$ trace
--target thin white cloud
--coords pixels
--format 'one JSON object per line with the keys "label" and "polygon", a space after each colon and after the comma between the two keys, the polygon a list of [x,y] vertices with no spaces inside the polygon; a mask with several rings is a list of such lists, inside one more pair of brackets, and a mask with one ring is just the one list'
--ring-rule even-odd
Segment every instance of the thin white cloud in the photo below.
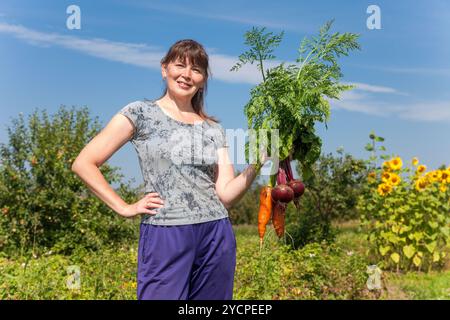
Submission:
{"label": "thin white cloud", "polygon": [[396,89],[388,87],[382,86],[373,85],[356,82],[349,83],[347,82],[343,82],[346,84],[353,85],[355,86],[354,90],[360,90],[375,93],[386,93],[399,94],[403,94]]}
{"label": "thin white cloud", "polygon": [[[213,78],[219,79],[223,81],[234,83],[245,83],[255,85],[262,81],[262,76],[261,72],[257,69],[256,64],[251,65],[247,64],[244,65],[237,71],[230,72],[229,70],[238,62],[238,57],[229,56],[218,54],[212,54],[210,55],[212,74],[213,72]],[[265,62],[264,67],[265,69],[272,68],[282,63],[274,60]]]}
{"label": "thin white cloud", "polygon": [[437,69],[433,68],[397,68],[392,67],[388,68],[381,68],[381,70],[394,73],[411,74],[415,74],[433,76],[450,76],[450,69],[448,68],[441,68]]}
{"label": "thin white cloud", "polygon": [[341,94],[340,100],[331,100],[330,102],[332,108],[344,110],[354,112],[364,113],[370,115],[374,115],[381,116],[384,114],[380,105],[371,103],[367,101],[367,95],[353,91],[346,91]]}
{"label": "thin white cloud", "polygon": [[[159,70],[160,66],[159,61],[165,53],[157,46],[151,46],[144,44],[137,44],[111,41],[97,38],[89,39],[84,39],[77,37],[36,31],[19,25],[0,23],[0,33],[9,34],[30,44],[38,46],[57,46],[99,58],[151,69]],[[397,90],[393,88],[356,82],[349,82],[357,86],[355,90],[344,92],[339,100],[332,100],[331,104],[333,108],[379,116],[394,116],[404,119],[420,121],[450,121],[450,102],[440,102],[401,104],[391,104],[378,99],[374,99],[373,95],[386,94],[403,94]],[[214,79],[232,83],[244,83],[255,85],[261,81],[261,74],[255,65],[245,65],[237,72],[230,72],[231,67],[239,60],[235,57],[215,53],[210,55],[211,68]],[[277,61],[266,62],[266,68],[272,67],[280,63]]]}
{"label": "thin white cloud", "polygon": [[282,22],[272,21],[268,19],[261,19],[253,17],[239,15],[236,11],[231,14],[220,14],[209,12],[205,10],[195,10],[186,6],[176,5],[168,3],[161,4],[149,2],[143,3],[134,3],[134,5],[147,10],[154,10],[165,13],[183,15],[191,17],[213,20],[226,21],[240,24],[256,26],[263,26],[269,28],[296,31],[296,32],[300,31],[298,26],[294,26],[283,21]]}
{"label": "thin white cloud", "polygon": [[[24,41],[32,45],[48,47],[53,46],[57,46],[76,51],[92,56],[104,59],[128,64],[146,68],[159,70],[160,66],[160,59],[166,54],[157,46],[149,46],[145,44],[139,44],[111,41],[99,38],[85,39],[77,37],[37,31],[18,25],[4,23],[0,23],[0,33],[6,33]],[[219,54],[210,54],[211,69],[213,74],[213,79],[235,83],[258,84],[261,80],[261,76],[255,65],[247,65],[243,67],[237,72],[230,72],[231,67],[238,61],[238,58]],[[275,66],[276,62],[268,62],[267,67]]]}
{"label": "thin white cloud", "polygon": [[369,90],[366,92],[360,92],[356,91],[347,91],[342,94],[340,100],[334,100],[330,101],[332,108],[339,110],[343,110],[362,113],[369,115],[384,117],[395,117],[400,119],[424,122],[450,122],[450,101],[434,101],[426,103],[421,102],[411,103],[390,103],[382,100],[372,94],[368,94]]}
{"label": "thin white cloud", "polygon": [[384,67],[378,66],[358,65],[354,65],[354,66],[366,69],[372,69],[386,72],[390,73],[403,74],[419,75],[428,76],[450,76],[450,68],[437,68],[415,67]]}
{"label": "thin white cloud", "polygon": [[382,116],[386,114],[386,109],[390,107],[378,100],[375,104],[372,94],[399,94],[398,90],[394,88],[383,86],[360,83],[361,82],[344,82],[344,84],[354,85],[356,87],[351,90],[343,92],[339,100],[332,100],[330,101],[333,107],[349,111],[365,113],[365,114]]}
{"label": "thin white cloud", "polygon": [[435,122],[450,122],[450,101],[445,102],[441,102],[419,103],[413,104],[404,108],[406,112],[402,113],[401,117],[405,119],[409,119],[418,121]]}
{"label": "thin white cloud", "polygon": [[105,59],[134,65],[149,68],[155,68],[159,67],[159,61],[164,53],[158,51],[158,47],[153,47],[143,44],[133,44],[121,42],[116,42],[98,38],[88,39],[84,39],[73,36],[62,35],[54,33],[46,33],[33,30],[19,25],[15,25],[4,23],[0,23],[0,33],[6,33],[14,36],[19,39],[23,40],[30,44],[40,46],[57,46],[81,52],[93,56]]}

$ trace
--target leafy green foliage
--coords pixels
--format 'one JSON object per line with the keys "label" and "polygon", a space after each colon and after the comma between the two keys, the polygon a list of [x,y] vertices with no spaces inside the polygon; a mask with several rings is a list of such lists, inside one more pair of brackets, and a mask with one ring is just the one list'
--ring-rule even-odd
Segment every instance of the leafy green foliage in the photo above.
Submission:
{"label": "leafy green foliage", "polygon": [[386,154],[379,156],[384,161],[382,165],[377,165],[377,156],[374,151],[386,149],[376,148],[375,142],[385,141],[371,132],[370,138],[372,142],[367,150],[372,152],[371,160],[371,170],[358,203],[358,208],[361,213],[361,219],[366,230],[368,239],[371,245],[369,255],[382,267],[398,271],[421,270],[430,271],[435,268],[442,268],[448,258],[445,249],[450,247],[450,193],[447,186],[450,179],[444,179],[444,174],[450,177],[450,170],[445,168],[427,173],[418,167],[418,163],[404,166],[399,157],[393,157]]}
{"label": "leafy green foliage", "polygon": [[240,226],[237,235],[238,248],[234,299],[354,299],[375,298],[375,293],[366,289],[367,275],[366,271],[367,263],[364,257],[356,254],[350,255],[345,251],[336,246],[313,243],[298,250],[293,250],[288,246],[281,243],[277,240],[274,232],[269,232],[266,236],[262,250],[254,250],[260,245],[256,230],[247,233],[252,236],[242,234]]}
{"label": "leafy green foliage", "polygon": [[[121,218],[89,192],[83,183],[71,170],[72,163],[80,151],[101,129],[97,119],[91,121],[87,108],[78,110],[61,107],[56,114],[51,117],[44,110],[40,116],[38,110],[31,114],[27,123],[21,113],[18,118],[13,120],[13,126],[8,128],[9,142],[0,146],[1,161],[0,172],[0,250],[11,255],[18,254],[23,255],[30,252],[36,255],[49,250],[55,252],[68,253],[78,246],[83,246],[96,250],[104,244],[122,241],[134,233],[136,224]],[[116,190],[127,202],[135,198],[136,192],[123,182],[118,170],[105,163],[100,169],[109,184],[117,183],[120,187]]]}
{"label": "leafy green foliage", "polygon": [[441,273],[436,272],[422,273],[391,274],[388,280],[392,283],[393,286],[399,287],[401,291],[408,299],[419,300],[449,300],[450,276],[450,271],[448,270]]}
{"label": "leafy green foliage", "polygon": [[239,56],[240,61],[236,65],[232,67],[231,71],[236,71],[245,64],[248,63],[253,64],[256,60],[258,69],[262,72],[263,79],[265,80],[263,61],[268,60],[272,60],[276,57],[272,55],[274,48],[278,46],[281,41],[284,34],[284,31],[279,34],[273,36],[271,32],[264,34],[265,28],[264,27],[260,29],[253,27],[251,31],[246,32],[245,37],[246,38],[245,45],[250,46],[250,49]]}
{"label": "leafy green foliage", "polygon": [[304,195],[300,199],[301,207],[298,213],[292,205],[287,214],[287,230],[293,240],[295,248],[302,247],[308,243],[315,242],[319,243],[323,241],[332,242],[335,237],[335,233],[332,227],[332,220],[346,220],[353,219],[359,215],[356,208],[362,187],[365,183],[367,172],[366,165],[363,160],[356,159],[349,154],[345,154],[343,149],[338,149],[336,156],[330,153],[325,155],[321,155],[318,160],[312,167],[313,175],[304,182],[306,186]]}
{"label": "leafy green foliage", "polygon": [[[342,74],[336,59],[342,55],[348,55],[349,51],[360,48],[357,42],[358,35],[351,33],[339,33],[329,34],[332,20],[323,26],[320,30],[319,36],[311,39],[305,38],[301,44],[297,61],[301,65],[289,65],[285,66],[284,62],[273,68],[264,71],[263,64],[264,60],[275,58],[272,54],[274,48],[279,45],[283,32],[279,35],[264,34],[264,29],[254,28],[245,34],[246,42],[251,48],[240,56],[240,61],[230,70],[237,71],[243,64],[257,62],[263,78],[263,82],[252,88],[250,101],[246,105],[244,110],[248,121],[248,127],[257,131],[262,129],[269,130],[269,136],[267,148],[271,150],[271,129],[278,129],[280,145],[276,155],[270,155],[281,160],[285,160],[293,149],[293,157],[301,163],[302,172],[304,177],[309,177],[311,173],[311,165],[320,157],[322,141],[315,133],[314,125],[316,121],[327,123],[330,115],[330,107],[328,99],[338,99],[341,92],[349,89],[353,86],[339,84]],[[257,155],[256,150],[249,150],[249,143],[246,143],[246,157],[248,162],[250,152]],[[259,149],[259,136],[255,147]],[[255,157],[258,166],[259,158]]]}
{"label": "leafy green foliage", "polygon": [[[136,270],[137,248],[133,246],[123,245],[119,247],[105,247],[100,251],[78,250],[70,256],[55,254],[41,256],[37,259],[18,258],[17,260],[10,260],[0,257],[0,299],[5,300],[17,299],[32,300],[42,299],[47,300],[67,300],[90,299],[115,300],[119,299],[136,300]],[[73,265],[80,269],[79,288],[70,288],[67,284],[73,283],[67,269]]]}
{"label": "leafy green foliage", "polygon": [[[331,247],[312,243],[299,250],[292,250],[278,241],[273,231],[268,233],[263,249],[259,251],[259,238],[256,231],[257,226],[238,226],[234,228],[238,246],[234,293],[234,299],[396,299],[402,298],[423,299],[448,299],[450,272],[394,274],[384,270],[381,278],[383,285],[382,290],[369,291],[366,287],[368,258],[363,254],[367,248],[364,234],[359,227],[343,228],[340,224],[337,242]],[[137,234],[127,244],[115,245],[99,251],[77,250],[69,256],[52,254],[30,259],[23,257],[8,259],[0,256],[0,300],[19,299],[97,299],[114,300],[119,299],[136,300],[136,284]],[[67,267],[74,265],[80,267],[80,289],[70,289],[66,286],[68,278]]]}

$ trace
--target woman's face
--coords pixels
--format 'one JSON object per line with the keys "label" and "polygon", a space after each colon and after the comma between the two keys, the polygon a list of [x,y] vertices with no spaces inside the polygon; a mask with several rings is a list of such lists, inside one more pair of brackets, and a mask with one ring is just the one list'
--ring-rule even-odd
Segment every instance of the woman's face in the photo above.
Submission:
{"label": "woman's face", "polygon": [[166,66],[162,65],[162,75],[166,78],[167,86],[167,90],[172,94],[176,96],[188,98],[192,98],[200,88],[203,88],[205,80],[205,75],[204,77],[203,70],[198,66],[193,66],[187,57],[185,62],[179,59],[175,61],[171,62]]}

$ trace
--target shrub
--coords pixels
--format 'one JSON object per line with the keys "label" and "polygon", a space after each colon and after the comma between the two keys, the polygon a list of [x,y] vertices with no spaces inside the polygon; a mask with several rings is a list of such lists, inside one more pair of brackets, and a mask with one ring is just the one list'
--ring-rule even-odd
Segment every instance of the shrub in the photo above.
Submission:
{"label": "shrub", "polygon": [[[56,114],[50,117],[43,111],[40,116],[38,110],[31,114],[27,123],[21,113],[17,119],[13,119],[13,125],[8,130],[9,142],[0,146],[1,162],[0,173],[0,250],[10,255],[32,252],[36,255],[50,250],[68,254],[78,245],[95,250],[106,244],[117,242],[134,235],[136,224],[119,217],[88,190],[83,183],[71,170],[71,164],[85,144],[95,136],[101,128],[97,119],[91,121],[87,107],[80,110],[70,109],[61,106]],[[127,201],[134,199],[136,192],[122,181],[123,176],[106,162],[100,169],[108,183],[116,183],[120,186],[116,191]]]}
{"label": "shrub", "polygon": [[[118,247],[104,247],[98,251],[93,251],[77,248],[72,256],[58,255],[42,255],[38,259],[21,257],[16,260],[10,260],[0,257],[0,300],[19,299],[23,300],[50,299],[64,300],[81,299],[136,299],[136,267],[137,251],[135,246],[124,246]],[[75,282],[68,271],[75,266],[79,271],[79,286],[74,286]]]}
{"label": "shrub", "polygon": [[234,299],[353,299],[376,298],[375,292],[367,291],[366,282],[368,277],[367,270],[367,262],[365,258],[357,254],[349,254],[345,251],[335,246],[315,243],[309,244],[298,250],[293,250],[288,246],[276,241],[274,233],[270,231],[265,240],[262,251],[257,250],[259,240],[257,235],[250,237],[237,234],[238,254],[235,282]]}
{"label": "shrub", "polygon": [[[290,204],[286,215],[287,223],[287,231],[292,237],[296,248],[301,247],[308,243],[325,241],[332,242],[335,237],[335,232],[332,227],[331,220],[345,220],[354,219],[357,215],[356,207],[358,198],[361,193],[361,187],[365,180],[367,169],[363,160],[356,159],[348,154],[344,154],[343,149],[337,149],[337,157],[330,154],[320,156],[319,160],[314,164],[312,177],[304,181],[306,186],[304,195],[300,198],[301,208],[299,212]],[[299,167],[297,167],[297,172],[301,172]]]}

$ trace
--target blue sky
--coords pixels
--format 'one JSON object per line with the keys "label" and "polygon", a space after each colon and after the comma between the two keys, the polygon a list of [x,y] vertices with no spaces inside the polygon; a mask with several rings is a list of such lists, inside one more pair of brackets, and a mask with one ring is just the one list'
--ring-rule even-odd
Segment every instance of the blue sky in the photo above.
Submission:
{"label": "blue sky", "polygon": [[[341,100],[332,103],[332,115],[327,130],[320,124],[317,129],[324,142],[323,152],[333,152],[342,145],[347,152],[359,157],[368,157],[364,148],[371,130],[386,138],[386,146],[389,151],[407,159],[416,156],[424,163],[433,168],[450,161],[450,2],[443,0],[421,1],[233,1],[140,1],[134,0],[86,1],[39,1],[1,0],[0,6],[0,142],[7,142],[7,127],[20,111],[27,115],[37,107],[53,112],[62,104],[69,106],[87,106],[105,125],[118,110],[131,101],[159,97],[163,89],[158,62],[172,43],[183,38],[192,38],[202,43],[210,54],[213,76],[208,88],[207,112],[219,118],[226,129],[247,128],[243,108],[249,97],[250,89],[261,80],[258,71],[250,67],[236,74],[228,71],[244,50],[244,33],[253,26],[264,26],[276,33],[285,30],[284,40],[275,52],[279,61],[295,61],[299,43],[303,37],[315,35],[322,24],[334,17],[333,31],[360,33],[361,50],[341,59],[344,82],[356,84],[357,88],[345,94]],[[142,183],[136,155],[131,144],[127,144],[110,159],[111,164],[121,167],[126,177]],[[66,26],[66,8],[73,3],[81,8],[81,30],[69,30]],[[381,30],[369,30],[366,25],[367,7],[373,3],[381,9]]]}

